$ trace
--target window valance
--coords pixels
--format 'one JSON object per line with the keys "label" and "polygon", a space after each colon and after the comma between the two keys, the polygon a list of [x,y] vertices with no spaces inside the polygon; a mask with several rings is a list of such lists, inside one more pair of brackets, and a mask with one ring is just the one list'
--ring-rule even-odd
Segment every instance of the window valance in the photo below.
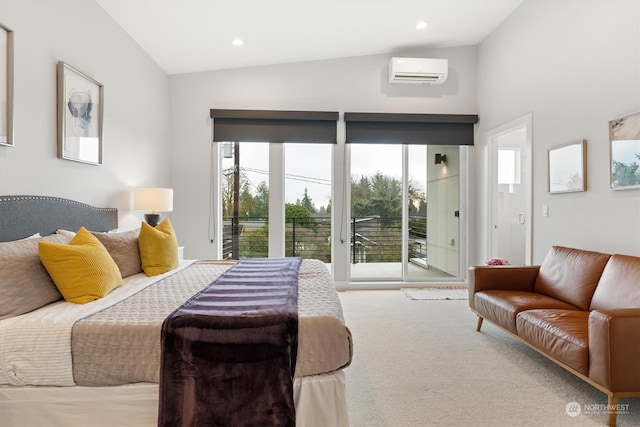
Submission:
{"label": "window valance", "polygon": [[412,114],[368,113],[352,113],[348,112],[343,116],[346,123],[346,143],[353,143],[416,144],[429,145],[474,145],[474,124],[478,122],[478,115]]}
{"label": "window valance", "polygon": [[214,125],[213,142],[259,142],[282,143],[337,143],[337,121],[339,116],[338,112],[296,111],[250,110],[210,109],[210,116]]}

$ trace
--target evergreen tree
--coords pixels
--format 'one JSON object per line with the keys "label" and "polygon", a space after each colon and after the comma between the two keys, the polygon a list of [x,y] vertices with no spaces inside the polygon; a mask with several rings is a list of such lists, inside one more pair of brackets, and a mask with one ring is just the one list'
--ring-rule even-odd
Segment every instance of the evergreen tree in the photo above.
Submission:
{"label": "evergreen tree", "polygon": [[372,188],[372,194],[369,201],[369,209],[372,209],[368,215],[376,215],[380,217],[383,224],[390,225],[400,221],[402,213],[402,185],[400,181],[392,177],[386,176],[378,172],[371,178]]}
{"label": "evergreen tree", "polygon": [[361,176],[357,182],[352,176],[351,186],[352,216],[355,217],[362,217],[370,215],[371,210],[370,201],[372,194],[372,184],[366,176]]}
{"label": "evergreen tree", "polygon": [[[613,187],[618,187],[634,185],[640,185],[640,172],[638,163],[634,160],[630,165],[618,161],[614,161],[612,171],[612,183]],[[636,159],[640,159],[640,154],[635,154]]]}
{"label": "evergreen tree", "polygon": [[254,204],[255,209],[254,212],[254,216],[259,217],[267,218],[269,214],[269,189],[265,181],[261,181],[257,188],[255,197],[254,198],[255,203]]}
{"label": "evergreen tree", "polygon": [[301,202],[299,204],[307,210],[310,214],[314,214],[317,213],[316,209],[313,202],[308,193],[308,189],[305,186],[303,198]]}
{"label": "evergreen tree", "polygon": [[241,191],[239,197],[239,219],[255,216],[255,203],[254,198],[250,190],[249,183],[245,181],[242,186]]}
{"label": "evergreen tree", "polygon": [[311,213],[304,206],[297,204],[285,203],[285,217],[286,223],[295,223],[295,227],[302,227],[314,229],[317,227],[317,223],[312,217]]}

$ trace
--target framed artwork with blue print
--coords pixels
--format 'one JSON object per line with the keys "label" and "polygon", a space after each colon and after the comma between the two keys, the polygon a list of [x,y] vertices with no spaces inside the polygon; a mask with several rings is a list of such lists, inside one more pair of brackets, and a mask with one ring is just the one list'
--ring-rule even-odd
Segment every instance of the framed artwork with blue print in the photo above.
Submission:
{"label": "framed artwork with blue print", "polygon": [[57,68],[58,94],[58,157],[69,160],[96,165],[101,165],[103,144],[102,132],[103,124],[103,85],[80,71],[63,62],[58,62]]}

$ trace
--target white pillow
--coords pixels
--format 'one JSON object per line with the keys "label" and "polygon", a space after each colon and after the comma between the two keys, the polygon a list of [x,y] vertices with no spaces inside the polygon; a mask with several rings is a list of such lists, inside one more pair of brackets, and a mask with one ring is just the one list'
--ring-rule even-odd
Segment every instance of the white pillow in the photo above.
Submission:
{"label": "white pillow", "polygon": [[69,239],[61,235],[54,234],[43,238],[29,238],[18,241],[0,243],[0,319],[12,317],[34,310],[62,298],[60,294],[48,273],[40,261],[38,246],[39,242],[44,241],[62,243],[67,243]]}

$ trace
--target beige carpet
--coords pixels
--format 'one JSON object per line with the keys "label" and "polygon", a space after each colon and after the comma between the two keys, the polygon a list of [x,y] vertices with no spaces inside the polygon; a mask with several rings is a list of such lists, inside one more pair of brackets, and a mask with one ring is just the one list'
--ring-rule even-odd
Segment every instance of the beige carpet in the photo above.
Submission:
{"label": "beige carpet", "polygon": [[[466,300],[411,300],[399,291],[349,291],[340,293],[346,321],[352,332],[354,341],[354,361],[345,371],[351,427],[418,427],[425,426],[522,427],[606,426],[607,414],[597,408],[608,403],[605,395],[486,322],[481,333],[475,332],[476,318],[469,310]],[[640,399],[621,399],[620,404],[628,404],[628,412],[618,416],[618,427],[640,426]],[[582,412],[574,417],[567,414],[567,406],[574,408],[572,402],[578,403]]]}
{"label": "beige carpet", "polygon": [[405,288],[401,289],[407,297],[413,300],[464,300],[468,299],[468,288],[451,288],[445,287],[439,288],[433,287],[435,288]]}

